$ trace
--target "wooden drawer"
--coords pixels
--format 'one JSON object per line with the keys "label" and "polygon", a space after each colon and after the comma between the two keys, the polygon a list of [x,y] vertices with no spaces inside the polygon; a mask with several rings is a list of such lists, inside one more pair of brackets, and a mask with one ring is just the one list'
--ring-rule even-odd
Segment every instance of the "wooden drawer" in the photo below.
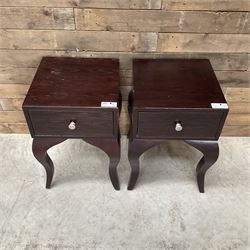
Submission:
{"label": "wooden drawer", "polygon": [[[138,112],[138,125],[136,137],[141,138],[161,138],[184,139],[217,139],[218,135],[218,131],[223,117],[223,112],[218,110],[194,111],[184,111],[174,110],[176,111]],[[180,131],[176,131],[176,123],[178,122],[181,124],[182,130]]]}
{"label": "wooden drawer", "polygon": [[[29,119],[31,120],[31,124],[33,131],[33,136],[49,136],[72,137],[110,137],[114,136],[114,116],[112,111],[106,111],[102,110],[100,111],[61,111],[39,110],[30,110],[28,113]],[[69,129],[69,125],[71,121],[75,121],[75,129],[73,130]]]}

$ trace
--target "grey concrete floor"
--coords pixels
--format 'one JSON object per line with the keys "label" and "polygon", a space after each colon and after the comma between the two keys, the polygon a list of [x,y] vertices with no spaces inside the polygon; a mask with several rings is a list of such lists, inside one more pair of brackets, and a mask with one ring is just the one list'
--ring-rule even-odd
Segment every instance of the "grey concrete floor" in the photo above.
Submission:
{"label": "grey concrete floor", "polygon": [[119,173],[121,185],[121,191],[115,191],[110,183],[108,175],[108,157],[100,150],[79,140],[68,140],[48,151],[55,164],[55,174],[52,188],[48,191],[44,187],[45,181],[43,167],[36,161],[31,152],[31,145],[32,141],[29,135],[0,135],[0,250],[7,250],[18,249],[125,249],[134,250],[141,249],[189,249],[196,250],[214,249],[218,250],[249,249],[249,220],[250,138],[220,138],[220,157],[214,166],[208,171],[206,181],[206,194],[200,194],[197,189],[195,175],[195,166],[201,156],[200,152],[180,141],[172,141],[153,148],[145,153],[141,158],[141,173],[135,190],[131,191],[126,190],[130,170],[127,158],[127,139],[122,137],[122,157],[119,167]]}

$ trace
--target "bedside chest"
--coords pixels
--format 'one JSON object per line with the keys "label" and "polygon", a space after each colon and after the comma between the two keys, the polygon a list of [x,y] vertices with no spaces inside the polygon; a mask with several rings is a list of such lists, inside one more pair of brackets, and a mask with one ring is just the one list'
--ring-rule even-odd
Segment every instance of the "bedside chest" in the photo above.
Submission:
{"label": "bedside chest", "polygon": [[80,138],[89,143],[102,149],[110,158],[109,173],[111,181],[115,189],[119,191],[119,183],[116,169],[120,158],[120,152],[119,115],[121,100],[119,92],[119,61],[115,59],[94,59],[74,58],[52,57],[44,57],[41,62],[23,104],[23,109],[33,141],[33,153],[37,160],[44,166],[47,175],[46,188],[50,188],[54,172],[54,168],[52,160],[48,156],[47,151],[49,148],[64,141],[69,138]]}
{"label": "bedside chest", "polygon": [[219,155],[218,140],[228,112],[228,107],[222,91],[208,59],[134,59],[133,64],[133,68],[134,90],[130,92],[129,101],[129,112],[131,120],[131,128],[129,138],[129,151],[128,155],[131,166],[131,173],[128,188],[130,190],[134,189],[139,173],[139,158],[142,153],[148,149],[166,140],[173,139],[183,140],[203,153],[203,157],[197,165],[196,172],[199,191],[204,193],[204,180],[206,171],[214,164]]}

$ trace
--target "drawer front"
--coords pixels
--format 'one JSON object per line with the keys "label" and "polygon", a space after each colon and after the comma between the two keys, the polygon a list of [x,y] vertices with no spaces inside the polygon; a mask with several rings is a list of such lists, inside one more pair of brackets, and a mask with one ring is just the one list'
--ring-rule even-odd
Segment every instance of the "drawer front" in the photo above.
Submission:
{"label": "drawer front", "polygon": [[219,111],[166,111],[162,112],[138,112],[138,128],[136,137],[141,138],[153,138],[192,139],[217,139],[217,132],[219,128],[220,122],[223,116],[223,112]]}
{"label": "drawer front", "polygon": [[91,137],[95,136],[100,137],[112,137],[114,134],[113,116],[114,116],[112,111],[39,111],[29,111],[29,115],[34,132],[34,136],[55,136],[78,137]]}

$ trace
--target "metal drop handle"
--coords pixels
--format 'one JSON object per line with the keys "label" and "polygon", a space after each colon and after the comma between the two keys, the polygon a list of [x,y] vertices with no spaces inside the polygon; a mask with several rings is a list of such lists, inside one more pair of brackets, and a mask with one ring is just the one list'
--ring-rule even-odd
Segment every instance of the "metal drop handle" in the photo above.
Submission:
{"label": "metal drop handle", "polygon": [[71,130],[75,130],[76,128],[76,122],[75,121],[71,121],[68,126],[69,129]]}
{"label": "metal drop handle", "polygon": [[181,122],[176,122],[175,129],[178,133],[179,132],[183,130],[183,128],[181,124]]}

